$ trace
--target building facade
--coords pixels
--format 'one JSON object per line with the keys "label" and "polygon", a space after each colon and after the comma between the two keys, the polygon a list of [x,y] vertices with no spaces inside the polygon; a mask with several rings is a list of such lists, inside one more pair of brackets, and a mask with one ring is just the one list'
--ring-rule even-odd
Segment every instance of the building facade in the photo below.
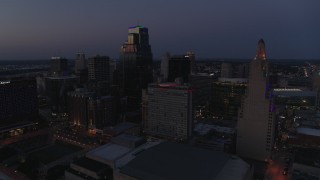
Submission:
{"label": "building facade", "polygon": [[52,112],[57,113],[63,113],[67,112],[67,93],[75,90],[77,85],[79,81],[79,78],[75,76],[64,76],[60,77],[48,77],[45,79],[46,93],[47,97],[48,95],[48,100],[52,110]]}
{"label": "building facade", "polygon": [[100,56],[98,55],[88,59],[88,81],[89,81],[88,85],[88,89],[91,91],[95,92],[99,95],[103,95],[101,96],[108,95],[109,92],[110,94],[110,60],[108,56]]}
{"label": "building facade", "polygon": [[168,73],[168,82],[175,82],[176,78],[180,78],[184,84],[190,81],[191,69],[191,61],[188,55],[174,55],[176,56],[172,56],[169,60]]}
{"label": "building facade", "polygon": [[51,75],[54,76],[63,76],[68,75],[68,62],[66,58],[58,57],[52,57],[51,60]]}
{"label": "building facade", "polygon": [[95,93],[91,92],[89,92],[85,89],[76,89],[76,91],[70,92],[68,94],[68,109],[70,121],[71,124],[75,125],[80,126],[87,129],[89,125],[88,114],[88,102],[89,98],[93,98],[95,95]]}
{"label": "building facade", "polygon": [[117,112],[115,98],[111,96],[103,96],[101,97],[89,98],[88,103],[88,109],[89,129],[97,129],[102,130],[106,126],[115,125],[117,122]]}
{"label": "building facade", "polygon": [[137,106],[141,103],[141,89],[147,88],[147,84],[153,81],[152,64],[153,63],[152,56],[151,47],[149,43],[149,39],[148,28],[140,26],[135,26],[128,29],[128,38],[126,42],[121,46],[120,53],[120,62],[118,68],[119,78],[118,82],[123,96],[128,96],[128,101],[133,104]]}
{"label": "building facade", "polygon": [[173,83],[165,83],[161,84],[151,84],[148,86],[147,99],[148,110],[147,117],[147,127],[146,132],[151,135],[164,137],[169,139],[180,140],[187,140],[191,136],[192,128],[192,90],[190,86],[184,85],[180,85]]}
{"label": "building facade", "polygon": [[265,47],[265,42],[261,39],[258,43],[258,48],[257,53],[255,58],[251,61],[249,69],[249,75],[248,86],[245,97],[240,109],[238,117],[237,146],[237,154],[242,157],[263,161],[271,158],[271,152],[273,147],[274,137],[274,108],[273,103],[271,98],[270,87],[268,79],[268,61],[266,60]]}
{"label": "building facade", "polygon": [[86,69],[87,69],[87,61],[84,53],[79,53],[76,55],[75,64],[75,72],[76,74],[80,74],[80,71]]}
{"label": "building facade", "polygon": [[31,121],[35,120],[38,115],[38,104],[37,89],[37,85],[35,79],[23,79],[19,80],[14,80],[0,81],[0,100],[1,98],[0,105],[0,126],[5,126],[24,121]]}

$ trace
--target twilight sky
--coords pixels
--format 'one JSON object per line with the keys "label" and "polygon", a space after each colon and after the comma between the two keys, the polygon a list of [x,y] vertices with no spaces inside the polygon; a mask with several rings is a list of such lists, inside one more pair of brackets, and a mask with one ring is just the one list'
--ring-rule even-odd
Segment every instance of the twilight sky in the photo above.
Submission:
{"label": "twilight sky", "polygon": [[120,47],[127,37],[127,28],[139,24],[149,28],[150,43],[155,58],[159,58],[167,51],[173,54],[181,54],[188,50],[194,50],[198,58],[250,58],[254,57],[258,40],[263,37],[266,43],[267,54],[269,58],[277,59],[320,59],[320,0],[314,0],[179,0],[97,0],[93,1],[85,0],[56,0],[52,1],[36,0],[0,0],[0,60],[29,59],[48,59],[52,56],[60,56],[74,58],[76,52],[83,51],[89,56],[97,54],[108,55],[113,58],[118,58]]}

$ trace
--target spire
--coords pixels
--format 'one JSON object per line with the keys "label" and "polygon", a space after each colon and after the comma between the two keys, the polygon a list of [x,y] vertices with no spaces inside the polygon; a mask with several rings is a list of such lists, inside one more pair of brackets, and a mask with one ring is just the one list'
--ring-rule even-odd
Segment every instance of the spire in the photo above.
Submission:
{"label": "spire", "polygon": [[258,47],[257,52],[255,58],[255,59],[259,59],[266,60],[265,45],[265,43],[263,39],[261,38],[258,43]]}

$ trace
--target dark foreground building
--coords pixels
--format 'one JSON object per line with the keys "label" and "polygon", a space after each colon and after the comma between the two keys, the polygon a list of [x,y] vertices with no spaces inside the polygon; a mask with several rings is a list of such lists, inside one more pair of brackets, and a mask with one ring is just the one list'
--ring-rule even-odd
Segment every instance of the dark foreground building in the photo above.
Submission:
{"label": "dark foreground building", "polygon": [[35,79],[20,79],[22,80],[0,81],[0,126],[10,125],[14,123],[26,121],[32,121],[37,118],[38,114],[38,104],[37,91],[37,87]]}

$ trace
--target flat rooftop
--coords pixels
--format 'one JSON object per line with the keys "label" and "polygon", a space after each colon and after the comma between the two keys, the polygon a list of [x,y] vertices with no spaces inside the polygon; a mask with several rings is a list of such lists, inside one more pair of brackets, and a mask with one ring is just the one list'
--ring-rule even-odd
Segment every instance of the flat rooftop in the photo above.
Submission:
{"label": "flat rooftop", "polygon": [[119,158],[130,151],[132,149],[123,146],[112,143],[108,143],[108,144],[102,146],[95,149],[91,151],[86,154],[87,157],[101,162],[109,161],[113,161]]}
{"label": "flat rooftop", "polygon": [[148,179],[157,180],[175,180],[179,179],[188,180],[193,180],[197,179],[206,180],[220,180],[243,179],[243,176],[247,173],[250,166],[242,160],[234,156],[220,152],[216,152],[175,143],[165,142],[150,148],[140,153],[131,161],[120,169],[120,172],[140,180],[150,180]]}

